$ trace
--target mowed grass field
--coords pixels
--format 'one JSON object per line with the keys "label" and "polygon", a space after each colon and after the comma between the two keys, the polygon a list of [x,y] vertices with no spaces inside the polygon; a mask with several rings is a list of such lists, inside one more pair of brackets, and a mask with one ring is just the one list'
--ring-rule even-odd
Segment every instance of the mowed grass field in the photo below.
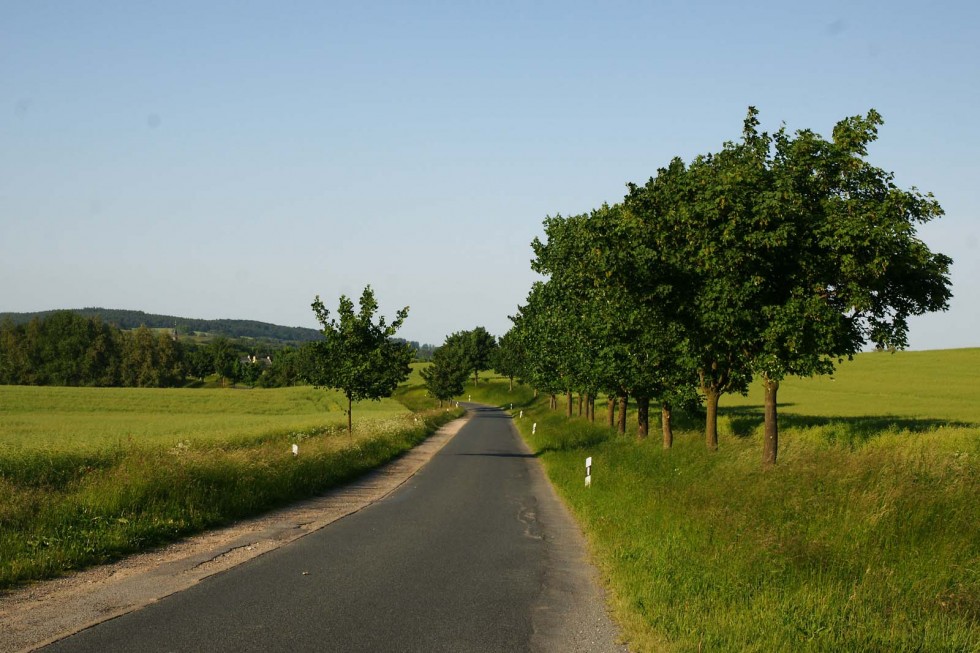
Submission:
{"label": "mowed grass field", "polygon": [[[834,378],[786,380],[780,390],[780,454],[775,468],[762,467],[762,389],[755,385],[747,397],[722,397],[719,452],[706,451],[701,416],[675,416],[675,445],[664,451],[656,423],[649,439],[637,442],[633,410],[626,438],[606,429],[604,402],[597,404],[596,424],[548,410],[546,396],[532,402],[526,389],[513,393],[516,412],[523,407],[525,418],[514,420],[584,529],[609,590],[610,604],[632,651],[980,651],[980,349],[925,352],[867,353],[841,365]],[[505,380],[494,380],[487,401],[507,406]],[[584,487],[585,457],[593,457],[593,486]],[[485,390],[473,388],[474,400]]]}
{"label": "mowed grass field", "polygon": [[439,410],[413,387],[399,389],[415,397],[411,410],[396,399],[354,404],[354,434],[347,434],[344,397],[338,392],[302,387],[275,389],[147,389],[20,387],[0,386],[0,590],[112,559],[312,495],[349,480],[403,453],[462,411]]}

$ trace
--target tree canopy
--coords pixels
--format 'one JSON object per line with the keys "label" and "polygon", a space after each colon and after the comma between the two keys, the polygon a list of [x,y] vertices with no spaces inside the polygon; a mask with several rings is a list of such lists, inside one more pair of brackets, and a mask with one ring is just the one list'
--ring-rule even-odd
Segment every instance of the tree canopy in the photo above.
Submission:
{"label": "tree canopy", "polygon": [[781,378],[832,373],[836,363],[870,345],[899,348],[906,346],[909,316],[946,309],[950,298],[949,257],[931,251],[916,235],[916,226],[943,214],[932,195],[896,187],[893,175],[865,160],[882,120],[876,110],[838,122],[829,141],[810,130],[759,132],[758,112],[750,106],[739,142],[725,142],[719,151],[695,157],[688,165],[677,157],[642,186],[630,184],[622,203],[576,216],[546,218],[544,240],[535,239],[533,269],[548,278],[534,285],[507,338],[520,343],[524,361],[519,375],[541,389],[605,393],[637,399],[640,436],[647,433],[647,405],[652,398],[662,402],[665,446],[669,446],[669,410],[675,402],[690,403],[696,388],[707,404],[706,444],[717,449],[717,405],[722,393],[746,391],[753,376],[761,381],[766,394],[764,462],[775,463],[778,440],[776,394]]}
{"label": "tree canopy", "polygon": [[391,324],[387,324],[383,316],[373,320],[379,306],[369,284],[361,294],[358,311],[347,295],[341,295],[336,318],[332,317],[318,295],[311,306],[321,326],[324,339],[310,344],[311,359],[306,373],[309,381],[318,387],[334,388],[343,392],[347,399],[348,431],[352,432],[352,406],[354,401],[375,400],[391,396],[397,385],[408,377],[414,350],[404,342],[397,342],[392,338],[408,316],[409,307],[399,310]]}

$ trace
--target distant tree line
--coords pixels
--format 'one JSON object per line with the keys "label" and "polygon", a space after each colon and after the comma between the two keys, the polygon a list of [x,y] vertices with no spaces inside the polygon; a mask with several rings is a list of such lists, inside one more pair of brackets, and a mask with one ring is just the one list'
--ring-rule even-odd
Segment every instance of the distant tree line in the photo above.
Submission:
{"label": "distant tree line", "polygon": [[432,357],[432,365],[421,370],[420,374],[429,393],[442,403],[462,394],[467,379],[472,373],[474,383],[479,383],[479,371],[498,367],[496,363],[498,347],[496,338],[483,327],[479,326],[471,330],[457,332],[448,336],[443,344],[434,350]]}
{"label": "distant tree line", "polygon": [[204,345],[183,342],[176,338],[172,330],[156,332],[143,325],[127,332],[96,317],[86,317],[70,311],[57,311],[42,318],[37,317],[22,325],[7,319],[0,321],[0,384],[29,385],[158,387],[181,387],[191,379],[201,379],[217,373],[224,382],[243,382],[250,386],[280,387],[304,382],[304,348],[256,349],[248,344],[219,337]]}
{"label": "distant tree line", "polygon": [[[97,308],[83,308],[70,311],[84,317],[97,317],[102,321],[116,326],[124,330],[132,330],[144,326],[154,329],[174,329],[181,335],[191,334],[196,332],[231,338],[246,338],[265,339],[282,343],[298,344],[322,338],[322,334],[315,329],[299,327],[290,327],[250,320],[221,319],[209,320],[146,313],[141,311]],[[60,311],[44,311],[31,313],[0,313],[0,320],[9,319],[16,324],[25,324],[36,318],[44,319]]]}

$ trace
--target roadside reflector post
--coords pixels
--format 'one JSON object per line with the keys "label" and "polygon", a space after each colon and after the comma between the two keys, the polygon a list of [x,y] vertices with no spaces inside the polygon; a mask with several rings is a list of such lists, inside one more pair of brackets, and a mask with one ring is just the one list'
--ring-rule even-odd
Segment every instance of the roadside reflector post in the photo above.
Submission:
{"label": "roadside reflector post", "polygon": [[533,423],[532,428],[532,435],[536,433],[536,428],[537,424],[535,423]]}
{"label": "roadside reflector post", "polygon": [[586,468],[585,486],[590,488],[591,484],[591,475],[592,461],[592,457],[587,457],[585,462]]}
{"label": "roadside reflector post", "polygon": [[299,448],[298,449],[298,444],[292,444],[292,453],[294,456],[298,456],[298,452]]}
{"label": "roadside reflector post", "polygon": [[523,410],[521,410],[520,413],[520,419],[524,418],[523,417]]}

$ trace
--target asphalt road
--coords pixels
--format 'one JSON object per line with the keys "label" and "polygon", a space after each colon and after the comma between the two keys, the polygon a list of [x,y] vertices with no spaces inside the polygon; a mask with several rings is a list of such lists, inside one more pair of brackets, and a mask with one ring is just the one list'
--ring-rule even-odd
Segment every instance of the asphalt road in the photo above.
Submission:
{"label": "asphalt road", "polygon": [[615,630],[608,620],[578,532],[514,430],[509,415],[492,408],[473,406],[476,416],[427,465],[388,498],[297,541],[144,608],[79,633],[43,649],[47,653],[59,651],[156,651],[617,651]]}

